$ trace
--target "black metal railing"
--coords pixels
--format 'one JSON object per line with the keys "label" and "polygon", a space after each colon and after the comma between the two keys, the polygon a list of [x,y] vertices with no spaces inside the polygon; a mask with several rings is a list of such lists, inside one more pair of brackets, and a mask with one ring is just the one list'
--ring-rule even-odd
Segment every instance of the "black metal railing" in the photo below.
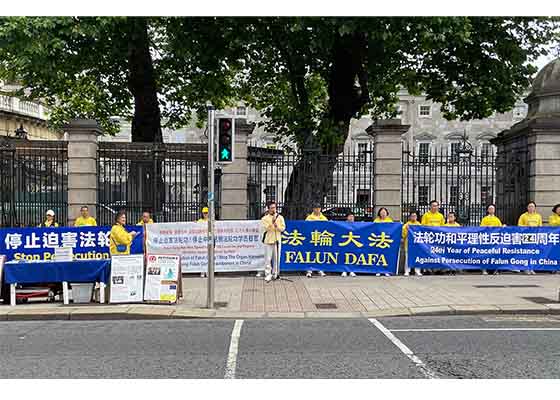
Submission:
{"label": "black metal railing", "polygon": [[499,155],[487,148],[482,151],[473,147],[465,140],[458,146],[432,146],[428,152],[416,153],[413,146],[403,142],[401,181],[402,185],[401,192],[402,220],[406,221],[409,212],[416,211],[421,215],[429,210],[429,201],[435,200],[439,202],[442,213],[446,214],[451,211],[456,213],[461,224],[468,225],[479,225],[481,220],[486,214],[486,207],[495,202],[497,210],[496,214],[506,224],[515,224],[519,215],[524,211],[528,197],[528,158],[526,147],[514,149]]}
{"label": "black metal railing", "polygon": [[[117,212],[121,210],[126,211],[130,223],[137,223],[145,210],[151,212],[155,221],[162,222],[193,221],[200,217],[201,209],[207,202],[207,151],[204,145],[183,144],[125,143],[100,143],[98,153],[98,194],[97,209],[98,223],[105,225],[112,224]],[[219,173],[216,180],[216,190],[217,204],[220,205]],[[216,210],[219,219],[220,210],[219,205]]]}
{"label": "black metal railing", "polygon": [[0,206],[1,220],[0,224],[4,227],[29,226],[36,226],[43,222],[47,210],[54,210],[57,222],[62,225],[67,221],[67,143],[63,141],[32,141],[7,138],[0,138],[0,188],[1,197]]}
{"label": "black metal railing", "polygon": [[268,201],[273,200],[277,202],[280,211],[286,218],[301,219],[311,212],[312,205],[317,203],[322,206],[324,215],[333,220],[344,220],[349,211],[354,212],[357,220],[371,220],[374,214],[374,156],[372,143],[367,143],[357,151],[347,150],[339,154],[328,154],[318,151],[309,150],[293,153],[272,149],[253,147],[248,147],[248,219],[260,218],[264,212]]}

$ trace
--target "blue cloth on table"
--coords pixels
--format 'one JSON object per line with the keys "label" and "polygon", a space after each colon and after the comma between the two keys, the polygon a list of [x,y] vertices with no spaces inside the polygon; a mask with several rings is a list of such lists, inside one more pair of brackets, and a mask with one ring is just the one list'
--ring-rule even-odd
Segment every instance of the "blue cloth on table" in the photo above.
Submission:
{"label": "blue cloth on table", "polygon": [[45,283],[64,282],[79,283],[100,282],[107,283],[109,279],[111,263],[111,259],[104,259],[100,260],[49,261],[41,262],[9,262],[4,265],[4,280],[6,284],[19,283]]}

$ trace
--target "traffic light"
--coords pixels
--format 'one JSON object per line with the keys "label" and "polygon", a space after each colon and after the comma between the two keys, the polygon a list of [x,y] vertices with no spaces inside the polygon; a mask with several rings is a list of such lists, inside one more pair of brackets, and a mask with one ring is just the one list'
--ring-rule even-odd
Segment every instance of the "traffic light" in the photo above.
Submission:
{"label": "traffic light", "polygon": [[234,159],[234,131],[235,133],[234,124],[234,118],[217,118],[218,135],[217,158],[217,162],[222,163],[232,163]]}

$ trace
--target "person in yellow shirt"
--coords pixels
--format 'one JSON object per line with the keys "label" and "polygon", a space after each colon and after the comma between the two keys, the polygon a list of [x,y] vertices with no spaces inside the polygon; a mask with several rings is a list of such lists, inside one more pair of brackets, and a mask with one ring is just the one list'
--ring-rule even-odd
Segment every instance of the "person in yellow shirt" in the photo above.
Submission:
{"label": "person in yellow shirt", "polygon": [[425,226],[443,226],[445,223],[444,215],[439,212],[439,203],[435,200],[430,201],[430,210],[423,215],[421,220],[421,224]]}
{"label": "person in yellow shirt", "polygon": [[[493,204],[489,204],[486,211],[486,216],[482,218],[480,225],[482,227],[500,227],[505,226],[501,221],[495,214],[496,210],[496,206]],[[488,271],[486,269],[482,269],[482,275],[488,275]],[[494,269],[494,275],[498,275],[499,273],[498,269]]]}
{"label": "person in yellow shirt", "polygon": [[[518,222],[518,226],[531,227],[538,227],[542,226],[542,217],[536,210],[536,204],[534,201],[530,201],[527,205],[527,212],[523,213],[519,218]],[[526,270],[526,274],[535,275],[534,270]]]}
{"label": "person in yellow shirt", "polygon": [[376,223],[386,223],[393,222],[392,218],[389,217],[389,212],[386,207],[381,207],[378,211],[377,216],[374,220],[373,222]]}
{"label": "person in yellow shirt", "polygon": [[285,222],[283,217],[277,213],[277,207],[275,202],[271,201],[268,205],[266,214],[260,219],[264,230],[263,241],[265,248],[265,276],[264,280],[268,282],[279,277],[279,268],[281,247],[282,233],[285,229]]}
{"label": "person in yellow shirt", "polygon": [[89,213],[89,209],[87,205],[84,205],[80,210],[81,215],[75,221],[74,225],[75,227],[88,226],[97,226],[97,222],[96,222],[95,218],[91,217]]}
{"label": "person in yellow shirt", "polygon": [[457,222],[456,217],[456,213],[454,212],[449,212],[448,214],[446,223],[442,226],[449,227],[460,227],[461,225]]}
{"label": "person in yellow shirt", "polygon": [[144,211],[140,220],[136,225],[141,226],[148,224],[153,224],[154,222],[152,218],[151,217],[151,213],[147,211]]}
{"label": "person in yellow shirt", "polygon": [[209,215],[209,211],[208,207],[203,207],[201,213],[202,211],[202,218],[201,218],[196,221],[199,223],[208,223]]}
{"label": "person in yellow shirt", "polygon": [[[355,221],[355,214],[351,211],[349,211],[346,215],[346,222],[350,223],[354,223]],[[356,277],[356,273],[352,271],[351,270],[348,274],[345,270],[341,273],[341,277],[347,277],[348,275],[351,277]]]}
{"label": "person in yellow shirt", "polygon": [[[321,206],[317,205],[314,205],[312,209],[312,213],[310,214],[306,217],[305,221],[328,221],[327,217],[323,215],[321,210]],[[307,278],[311,278],[312,276],[312,272],[313,271],[309,270],[306,273]],[[322,277],[326,276],[325,272],[321,270],[317,273]]]}
{"label": "person in yellow shirt", "polygon": [[56,221],[55,214],[53,210],[48,210],[46,213],[46,218],[44,222],[37,227],[50,228],[57,228],[60,226],[59,225]]}
{"label": "person in yellow shirt", "polygon": [[110,235],[110,255],[130,255],[130,247],[134,238],[138,234],[135,232],[128,232],[125,227],[126,223],[126,215],[124,211],[120,211],[115,218],[115,222],[111,230]]}
{"label": "person in yellow shirt", "polygon": [[[407,242],[409,226],[412,225],[420,225],[420,222],[418,220],[418,213],[414,211],[409,213],[408,217],[408,221],[403,225],[402,231],[402,235],[404,246],[403,245],[404,259],[404,271],[405,269],[404,275],[409,277],[410,273],[410,269],[408,265],[408,244]],[[421,269],[419,268],[414,268],[414,273],[418,276],[422,276]]]}
{"label": "person in yellow shirt", "polygon": [[549,218],[548,221],[548,225],[551,226],[560,226],[560,204],[556,204],[552,209],[552,214]]}

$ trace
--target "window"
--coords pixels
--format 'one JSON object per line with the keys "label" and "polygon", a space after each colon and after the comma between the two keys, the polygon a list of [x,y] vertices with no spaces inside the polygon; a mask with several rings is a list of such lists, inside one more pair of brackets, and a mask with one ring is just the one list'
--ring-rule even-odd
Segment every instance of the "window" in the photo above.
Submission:
{"label": "window", "polygon": [[454,163],[458,163],[459,161],[459,155],[460,143],[458,142],[454,142],[450,144],[450,148],[451,162]]}
{"label": "window", "polygon": [[418,113],[420,118],[431,118],[432,115],[431,110],[431,105],[419,105],[419,111]]}
{"label": "window", "polygon": [[265,190],[264,190],[266,202],[267,203],[271,201],[276,201],[276,187],[271,185],[267,186],[266,186]]}
{"label": "window", "polygon": [[492,202],[493,199],[492,198],[491,187],[489,186],[482,186],[481,189],[481,202],[484,207]]}
{"label": "window", "polygon": [[458,204],[459,194],[459,187],[457,186],[451,186],[450,189],[449,199],[449,203],[450,205],[454,205]]}
{"label": "window", "polygon": [[236,108],[236,116],[247,116],[247,108],[245,106],[241,106]]}
{"label": "window", "polygon": [[490,143],[482,143],[481,150],[481,155],[482,159],[487,160],[491,158],[493,154],[493,145]]}
{"label": "window", "polygon": [[419,162],[422,163],[428,163],[430,150],[430,143],[419,143],[418,152],[419,158]]}
{"label": "window", "polygon": [[419,186],[418,189],[418,201],[419,205],[427,205],[429,200],[428,201],[429,191],[429,186]]}
{"label": "window", "polygon": [[331,204],[336,204],[337,200],[337,186],[333,186],[329,192],[327,193],[326,200],[327,203],[333,205]]}
{"label": "window", "polygon": [[361,161],[365,161],[367,157],[368,143],[358,143],[358,160]]}
{"label": "window", "polygon": [[518,105],[514,107],[513,112],[513,118],[516,119],[523,119],[526,115],[526,107],[523,105]]}
{"label": "window", "polygon": [[370,204],[370,190],[368,189],[357,189],[356,194],[356,205],[359,207],[364,207]]}

